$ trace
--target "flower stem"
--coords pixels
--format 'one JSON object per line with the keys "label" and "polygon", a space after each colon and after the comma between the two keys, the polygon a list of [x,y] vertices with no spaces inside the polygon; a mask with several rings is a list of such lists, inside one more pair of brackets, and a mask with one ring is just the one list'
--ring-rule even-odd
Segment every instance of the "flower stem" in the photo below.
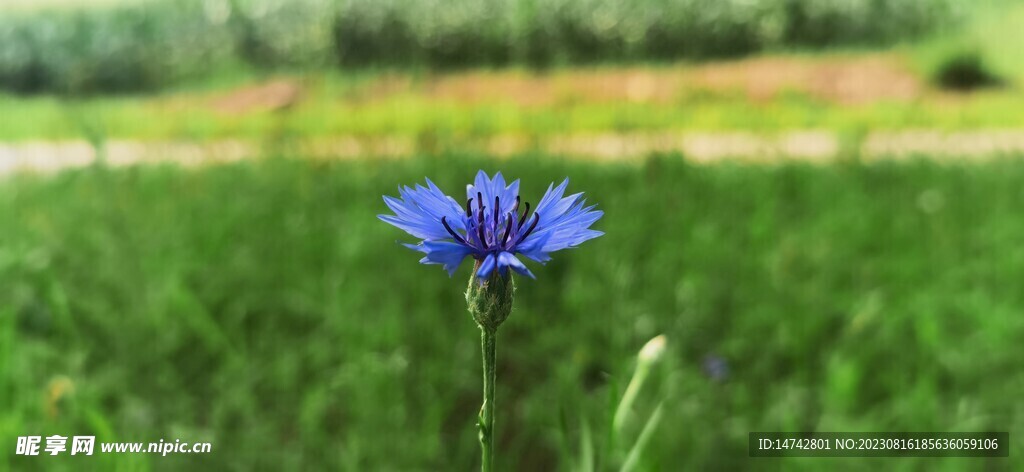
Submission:
{"label": "flower stem", "polygon": [[483,363],[483,392],[484,398],[479,417],[479,436],[482,453],[482,462],[481,471],[486,472],[491,472],[493,468],[494,424],[495,391],[496,375],[495,369],[496,347],[496,331],[481,327],[481,340]]}
{"label": "flower stem", "polygon": [[630,381],[616,410],[613,417],[613,432],[617,435],[621,434],[626,421],[631,412],[632,406],[641,388],[647,379],[650,369],[650,364],[641,361],[637,366],[634,374]]}

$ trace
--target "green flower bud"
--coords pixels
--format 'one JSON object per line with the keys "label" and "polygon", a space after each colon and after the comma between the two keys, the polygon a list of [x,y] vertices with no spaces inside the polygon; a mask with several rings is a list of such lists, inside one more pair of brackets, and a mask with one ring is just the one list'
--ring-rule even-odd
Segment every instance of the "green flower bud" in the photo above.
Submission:
{"label": "green flower bud", "polygon": [[512,310],[514,287],[513,276],[509,273],[503,277],[495,270],[483,284],[479,283],[475,271],[470,279],[466,295],[466,299],[469,310],[477,324],[485,331],[494,332],[508,317]]}
{"label": "green flower bud", "polygon": [[661,357],[665,351],[666,341],[665,335],[659,335],[647,342],[641,350],[638,357],[640,363],[649,364],[657,362]]}

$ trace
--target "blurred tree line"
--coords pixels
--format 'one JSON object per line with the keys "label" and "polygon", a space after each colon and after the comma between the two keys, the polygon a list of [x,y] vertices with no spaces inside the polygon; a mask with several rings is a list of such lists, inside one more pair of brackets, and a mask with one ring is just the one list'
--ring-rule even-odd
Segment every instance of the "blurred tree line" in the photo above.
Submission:
{"label": "blurred tree line", "polygon": [[149,90],[239,64],[264,68],[297,68],[399,66],[438,68],[516,64],[534,67],[593,62],[716,58],[741,55],[768,49],[883,44],[926,33],[959,17],[953,0],[596,0],[154,0],[104,5],[6,11],[0,17],[0,89],[17,92],[84,93]]}

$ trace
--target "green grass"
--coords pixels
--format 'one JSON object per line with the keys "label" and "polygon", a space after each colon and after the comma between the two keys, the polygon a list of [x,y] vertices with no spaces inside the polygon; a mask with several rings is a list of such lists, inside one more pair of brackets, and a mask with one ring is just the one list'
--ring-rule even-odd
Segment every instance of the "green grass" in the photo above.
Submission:
{"label": "green grass", "polygon": [[[172,167],[90,168],[49,177],[11,177],[0,185],[0,400],[0,468],[15,470],[181,470],[471,470],[478,459],[474,425],[480,397],[478,334],[461,300],[469,270],[464,267],[452,279],[395,242],[411,239],[374,218],[386,210],[380,196],[428,175],[443,188],[457,192],[479,167],[523,178],[523,193],[535,202],[548,182],[567,176],[607,213],[596,226],[607,235],[556,257],[533,280],[520,280],[515,312],[499,333],[498,456],[503,470],[556,470],[577,456],[581,423],[591,424],[600,454],[609,402],[629,379],[634,354],[650,337],[664,332],[670,341],[667,361],[637,405],[644,412],[665,397],[664,420],[642,460],[643,470],[1012,470],[1021,468],[1024,308],[1023,164],[1018,159],[961,167],[917,161],[867,165],[693,166],[672,155],[631,166],[572,163],[540,155],[500,161],[468,156],[444,155],[402,160],[327,162],[275,159],[190,171]],[[747,459],[748,430],[826,430],[1011,431],[1010,459]],[[212,441],[214,454],[170,456],[14,457],[15,435],[92,434],[102,440],[149,441],[169,438]],[[710,380],[700,368],[708,354],[726,358],[731,373],[723,383]],[[74,392],[49,406],[47,385],[66,376]]]}

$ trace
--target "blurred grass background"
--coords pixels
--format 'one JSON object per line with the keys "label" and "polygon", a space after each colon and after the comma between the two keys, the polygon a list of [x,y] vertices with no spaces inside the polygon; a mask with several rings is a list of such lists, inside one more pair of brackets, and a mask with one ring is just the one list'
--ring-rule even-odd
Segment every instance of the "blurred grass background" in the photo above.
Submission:
{"label": "blurred grass background", "polygon": [[[670,341],[667,367],[642,402],[666,392],[666,417],[644,460],[646,470],[820,470],[821,462],[807,459],[747,460],[746,432],[761,430],[1011,430],[1024,428],[1019,394],[1024,388],[1021,355],[1024,249],[1021,245],[1024,166],[1017,162],[942,167],[926,161],[872,165],[692,166],[674,156],[655,157],[638,166],[572,164],[542,156],[525,156],[504,162],[447,154],[395,162],[321,163],[275,159],[192,172],[166,166],[112,171],[100,166],[47,179],[22,177],[0,188],[0,278],[5,307],[2,356],[5,412],[1,435],[96,432],[100,440],[148,440],[172,436],[214,443],[213,455],[97,457],[94,466],[136,464],[141,469],[228,469],[469,470],[477,460],[474,421],[479,401],[478,336],[461,300],[468,268],[450,279],[436,267],[418,265],[416,254],[395,243],[409,239],[373,218],[384,209],[379,197],[429,174],[443,189],[459,189],[478,166],[523,179],[523,195],[540,195],[546,183],[567,176],[605,210],[602,239],[556,257],[534,280],[520,280],[516,311],[502,330],[499,346],[500,454],[503,469],[552,471],[567,460],[560,437],[576,438],[581,415],[596,423],[629,376],[632,356],[647,339],[664,332]],[[1013,453],[1010,459],[914,459],[831,462],[841,469],[932,470],[1013,470],[1022,464]],[[80,469],[84,460],[13,457],[3,448],[8,466]],[[711,377],[701,366],[711,356],[728,362],[726,377]],[[51,398],[44,387],[66,376],[75,394]]]}
{"label": "blurred grass background", "polygon": [[[607,418],[631,375],[637,350],[653,335],[667,334],[669,352],[639,399],[628,433],[638,433],[645,415],[664,400],[664,419],[641,458],[640,470],[1019,470],[1024,390],[1024,295],[1018,282],[1024,274],[1024,161],[1016,153],[979,161],[936,162],[932,156],[870,162],[851,146],[827,164],[702,162],[672,152],[613,163],[567,159],[555,152],[514,153],[503,158],[458,149],[466,139],[511,135],[527,140],[584,133],[829,130],[851,140],[880,129],[1018,129],[1024,127],[1020,1],[879,0],[643,1],[630,3],[596,0],[448,2],[223,0],[145,1],[14,0],[0,4],[0,164],[10,143],[86,139],[100,159],[85,167],[47,175],[0,172],[0,424],[0,470],[469,470],[478,466],[475,420],[480,400],[478,333],[464,307],[465,266],[452,279],[397,243],[413,241],[374,217],[386,211],[380,196],[428,177],[455,196],[480,168],[523,180],[523,197],[535,203],[548,184],[566,176],[607,214],[595,227],[607,234],[536,269],[538,280],[520,280],[516,310],[498,338],[498,462],[502,470],[570,470],[580,465],[587,436],[593,438],[599,470],[613,470],[623,459],[609,442]],[[1011,431],[1010,459],[747,459],[748,431]],[[102,145],[110,139],[202,141],[216,139],[252,140],[264,148],[250,160],[191,168],[173,165],[107,166]],[[96,434],[98,441],[153,441],[170,438],[213,443],[212,455],[14,456],[15,436]],[[301,143],[340,136],[413,142],[405,156],[326,160],[303,155]],[[880,64],[882,74],[916,86],[907,98],[876,94],[850,102],[837,82]],[[812,71],[762,97],[746,86],[719,86],[733,74],[767,80],[777,71]],[[633,99],[635,80],[655,98]],[[260,94],[285,95],[262,106]]]}

